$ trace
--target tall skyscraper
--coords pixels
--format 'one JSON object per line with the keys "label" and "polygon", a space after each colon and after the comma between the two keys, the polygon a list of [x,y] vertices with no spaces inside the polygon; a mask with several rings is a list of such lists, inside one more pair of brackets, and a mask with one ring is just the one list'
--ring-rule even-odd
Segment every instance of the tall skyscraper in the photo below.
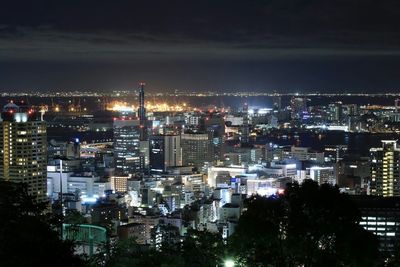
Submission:
{"label": "tall skyscraper", "polygon": [[205,162],[212,162],[214,159],[213,152],[213,148],[212,141],[208,133],[188,133],[181,135],[181,142],[183,158],[183,165],[187,165],[194,166],[201,169]]}
{"label": "tall skyscraper", "polygon": [[3,121],[1,122],[2,128],[0,142],[0,147],[2,154],[0,157],[0,179],[13,182],[24,183],[28,186],[28,193],[36,198],[37,202],[47,201],[46,191],[47,185],[47,141],[46,126],[45,122],[41,120],[41,115],[22,103],[18,105],[10,103],[3,107],[2,116]]}
{"label": "tall skyscraper", "polygon": [[223,159],[225,151],[225,120],[221,115],[212,113],[201,119],[200,124],[200,130],[203,132],[207,132],[212,140],[214,155],[214,160],[219,160]]}
{"label": "tall skyscraper", "polygon": [[241,137],[241,142],[244,143],[248,143],[249,141],[249,122],[248,109],[248,105],[246,102],[243,107],[242,115],[243,117],[243,123]]}
{"label": "tall skyscraper", "polygon": [[140,151],[140,137],[141,129],[139,121],[124,117],[120,118],[115,118],[113,123],[114,143],[114,150],[115,170],[117,175],[128,175],[142,170],[144,166],[144,158]]}
{"label": "tall skyscraper", "polygon": [[334,122],[341,122],[341,121],[343,118],[343,111],[342,102],[339,101],[334,103],[329,104],[329,119]]}
{"label": "tall skyscraper", "polygon": [[281,101],[281,97],[279,96],[276,96],[272,97],[273,106],[273,110],[276,111],[280,112],[282,107]]}
{"label": "tall skyscraper", "polygon": [[139,117],[141,131],[140,140],[148,140],[147,125],[146,111],[145,104],[145,95],[144,88],[145,84],[146,83],[142,82],[138,85],[140,86],[139,90],[138,105],[138,119]]}
{"label": "tall skyscraper", "polygon": [[395,109],[396,113],[399,112],[400,112],[400,99],[395,99]]}
{"label": "tall skyscraper", "polygon": [[307,111],[307,99],[302,97],[293,97],[291,100],[291,118],[294,119],[302,119],[303,117],[303,113]]}
{"label": "tall skyscraper", "polygon": [[396,196],[400,196],[400,150],[397,146],[397,140],[382,140],[382,148],[370,148],[371,170],[371,194],[376,195],[387,197]]}
{"label": "tall skyscraper", "polygon": [[156,135],[150,137],[150,166],[151,170],[158,171],[166,171],[168,167],[178,166],[182,166],[182,152],[180,135]]}

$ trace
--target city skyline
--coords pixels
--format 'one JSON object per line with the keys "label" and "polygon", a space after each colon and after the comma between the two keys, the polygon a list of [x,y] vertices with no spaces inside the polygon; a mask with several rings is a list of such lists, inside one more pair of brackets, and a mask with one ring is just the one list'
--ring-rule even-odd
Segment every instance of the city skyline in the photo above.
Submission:
{"label": "city skyline", "polygon": [[356,1],[331,1],[325,4],[318,1],[301,2],[292,0],[285,4],[278,1],[253,1],[250,5],[236,1],[203,1],[199,3],[153,1],[149,2],[119,1],[113,4],[95,1],[78,2],[60,1],[55,5],[45,0],[37,3],[26,1],[16,4],[9,1],[0,12],[0,88],[16,90],[33,89],[50,90],[54,88],[69,89],[97,88],[102,91],[114,88],[131,88],[140,80],[148,81],[149,91],[173,89],[211,90],[217,88],[223,91],[233,88],[244,91],[293,90],[320,90],[324,92],[334,92],[343,88],[356,92],[364,91],[371,92],[378,90],[395,91],[400,80],[396,72],[400,65],[397,11],[397,3],[393,1],[365,1],[361,4]]}
{"label": "city skyline", "polygon": [[0,266],[127,267],[351,266],[400,266],[400,77],[397,72],[400,68],[400,3],[393,0],[330,0],[254,0],[250,1],[220,0],[186,1],[180,0],[110,1],[30,0],[4,2],[0,10],[0,153]]}

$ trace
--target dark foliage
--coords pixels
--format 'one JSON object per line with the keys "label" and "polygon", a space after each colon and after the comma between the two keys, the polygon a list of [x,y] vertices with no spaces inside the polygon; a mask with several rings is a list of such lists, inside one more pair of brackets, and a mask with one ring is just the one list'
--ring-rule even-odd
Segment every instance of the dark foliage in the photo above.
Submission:
{"label": "dark foliage", "polygon": [[126,240],[118,242],[111,251],[111,256],[106,265],[108,267],[145,267],[149,266],[160,267],[209,267],[214,267],[221,262],[224,251],[224,246],[220,235],[202,231],[190,230],[186,238],[182,243],[174,244],[164,243],[159,251],[152,248],[138,245],[134,240]]}
{"label": "dark foliage", "polygon": [[27,194],[26,185],[0,181],[0,188],[0,266],[79,266],[83,266],[83,262],[77,257],[73,255],[73,247],[71,243],[60,241],[59,234],[51,229],[48,218],[43,214],[47,207],[47,203],[37,203]]}
{"label": "dark foliage", "polygon": [[338,188],[325,184],[320,186],[315,182],[308,180],[301,185],[295,184],[289,184],[283,196],[268,198],[257,196],[250,199],[247,210],[240,219],[237,229],[230,241],[230,248],[237,258],[238,262],[251,266],[373,266],[378,256],[378,242],[375,236],[365,230],[359,225],[360,215],[357,209],[346,195],[340,193]]}

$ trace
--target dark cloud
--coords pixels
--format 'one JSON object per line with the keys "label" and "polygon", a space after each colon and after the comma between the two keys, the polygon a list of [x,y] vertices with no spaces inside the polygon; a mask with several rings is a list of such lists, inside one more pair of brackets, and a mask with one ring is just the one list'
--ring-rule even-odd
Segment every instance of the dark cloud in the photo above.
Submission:
{"label": "dark cloud", "polygon": [[[84,79],[76,79],[75,86],[79,86],[79,81],[84,80],[89,84],[95,69],[103,73],[108,81],[92,81],[92,86],[123,85],[132,82],[127,76],[121,76],[116,71],[133,70],[140,76],[148,76],[153,79],[164,79],[165,84],[158,80],[159,86],[171,86],[190,87],[190,80],[194,81],[192,87],[213,86],[227,88],[234,84],[247,84],[250,79],[258,79],[254,86],[261,89],[270,86],[285,87],[295,87],[297,81],[301,87],[316,87],[331,83],[337,86],[363,86],[366,82],[349,78],[334,81],[335,74],[341,75],[340,68],[360,67],[357,62],[364,61],[363,74],[372,77],[377,73],[386,79],[391,78],[380,70],[392,73],[391,68],[398,65],[400,42],[400,1],[352,0],[332,0],[328,1],[312,0],[250,0],[246,1],[226,0],[180,1],[174,0],[113,1],[75,0],[38,0],[34,1],[9,1],[0,7],[0,59],[3,70],[7,64],[14,64],[13,70],[30,78],[20,85],[40,87],[40,79],[32,78],[24,64],[38,64],[48,71],[53,84],[59,83],[65,87],[72,86],[55,71],[59,67],[67,77],[71,72],[80,77],[86,75]],[[263,70],[275,72],[273,66],[289,76],[297,76],[296,71],[306,77],[289,82],[285,79],[275,81],[262,75]],[[0,75],[0,87],[8,87],[16,81],[6,75],[4,71]],[[169,75],[147,75],[150,71],[164,72],[160,66],[167,66]],[[322,66],[334,73],[319,73],[317,77],[309,78]],[[338,70],[331,69],[325,66],[338,66]],[[145,70],[134,64],[145,64]],[[193,78],[182,78],[181,72]],[[48,81],[41,81],[47,87],[51,87]],[[230,72],[235,82],[229,82]],[[292,66],[302,67],[301,72]],[[118,77],[119,81],[113,81],[112,77]],[[392,77],[393,81],[397,81],[397,77]],[[186,70],[180,69],[183,64]],[[186,81],[180,83],[177,79]]]}

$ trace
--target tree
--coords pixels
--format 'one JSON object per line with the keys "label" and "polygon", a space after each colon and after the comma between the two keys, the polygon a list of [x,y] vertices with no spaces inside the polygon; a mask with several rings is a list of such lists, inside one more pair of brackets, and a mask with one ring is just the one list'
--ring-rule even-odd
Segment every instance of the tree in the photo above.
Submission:
{"label": "tree", "polygon": [[289,184],[283,195],[268,198],[256,196],[249,200],[247,210],[240,219],[235,233],[229,243],[231,250],[236,256],[239,262],[254,266],[372,266],[378,254],[378,242],[375,236],[361,227],[358,223],[361,219],[359,211],[346,195],[339,192],[338,188],[325,184],[320,186],[311,180],[307,180],[301,185]]}
{"label": "tree", "polygon": [[64,223],[76,225],[82,224],[86,224],[87,222],[86,218],[78,211],[76,210],[67,210],[64,220]]}
{"label": "tree", "polygon": [[114,244],[111,250],[111,254],[106,263],[106,267],[146,267],[150,266],[157,267],[181,267],[185,266],[183,260],[180,255],[180,251],[177,247],[165,249],[160,251],[155,249],[148,246],[139,245],[134,239],[128,239],[124,240],[121,240]]}
{"label": "tree", "polygon": [[183,242],[182,247],[182,255],[185,262],[185,266],[197,267],[212,267],[216,266],[221,260],[221,258],[224,254],[224,245],[220,234],[211,233],[206,231],[189,230],[187,236]]}
{"label": "tree", "polygon": [[83,266],[84,262],[78,257],[73,255],[73,247],[71,243],[59,239],[59,234],[52,230],[44,213],[48,203],[36,203],[32,197],[28,195],[26,185],[2,181],[0,181],[0,188],[0,266]]}
{"label": "tree", "polygon": [[159,251],[151,247],[137,244],[134,239],[121,240],[116,243],[111,250],[111,254],[106,264],[107,267],[148,267],[146,266],[161,267],[214,267],[221,262],[224,254],[224,245],[221,236],[218,234],[194,230],[190,230],[182,243],[163,243]]}

